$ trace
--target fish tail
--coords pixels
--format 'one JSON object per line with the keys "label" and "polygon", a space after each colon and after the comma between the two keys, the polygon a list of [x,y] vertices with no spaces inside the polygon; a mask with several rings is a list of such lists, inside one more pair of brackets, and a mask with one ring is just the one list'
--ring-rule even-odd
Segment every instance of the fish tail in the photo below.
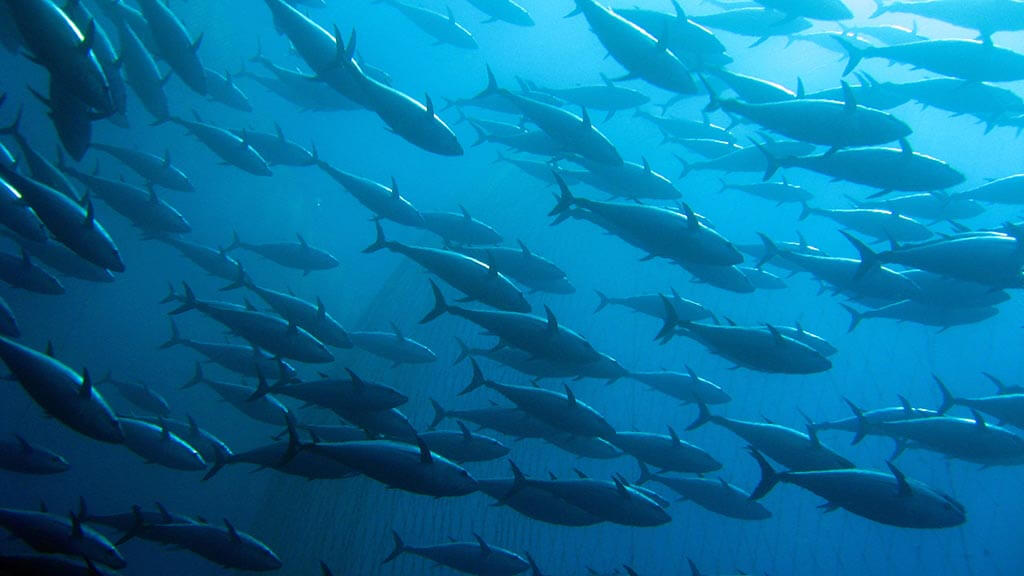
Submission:
{"label": "fish tail", "polygon": [[435,398],[429,398],[434,411],[434,417],[428,428],[430,430],[436,429],[436,428],[448,415],[447,411],[443,407]]}
{"label": "fish tail", "polygon": [[181,337],[178,329],[173,319],[172,318],[170,322],[171,330],[171,334],[170,338],[159,347],[159,349],[166,349],[183,343],[184,341]]}
{"label": "fish tail", "polygon": [[758,463],[761,471],[761,480],[750,496],[750,500],[758,500],[765,496],[781,479],[779,473],[775,471],[762,454],[751,446],[748,446],[748,450]]}
{"label": "fish tail", "polygon": [[695,430],[712,420],[713,416],[705,403],[698,403],[699,411],[697,418],[685,429],[688,431]]}
{"label": "fish tail", "polygon": [[476,360],[471,358],[470,360],[473,368],[473,376],[470,384],[457,395],[461,396],[470,392],[488,384],[487,380],[484,376]]}
{"label": "fish tail", "polygon": [[611,302],[607,295],[600,291],[595,289],[595,293],[599,298],[599,302],[597,306],[594,311],[594,313],[600,312],[603,309]]}
{"label": "fish tail", "polygon": [[425,324],[448,312],[449,311],[449,307],[440,289],[434,281],[430,280],[431,286],[435,300],[435,305],[431,311],[421,319],[420,324]]}
{"label": "fish tail", "polygon": [[398,534],[393,529],[392,533],[394,542],[394,547],[391,553],[383,560],[381,564],[389,563],[400,555],[405,551],[405,547],[404,543]]}
{"label": "fish tail", "polygon": [[841,304],[846,311],[851,315],[850,323],[848,329],[848,333],[854,331],[859,324],[864,318],[864,314],[857,310],[846,304]]}

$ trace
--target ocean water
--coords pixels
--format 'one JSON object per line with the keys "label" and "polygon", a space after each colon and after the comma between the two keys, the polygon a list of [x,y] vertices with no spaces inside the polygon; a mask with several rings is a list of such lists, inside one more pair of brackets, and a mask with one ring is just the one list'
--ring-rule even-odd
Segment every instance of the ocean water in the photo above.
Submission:
{"label": "ocean water", "polygon": [[[427,93],[466,151],[461,157],[434,155],[391,133],[373,111],[304,111],[243,76],[235,80],[251,101],[253,112],[236,111],[193,92],[176,76],[164,85],[172,114],[190,119],[193,110],[220,127],[282,132],[333,166],[385,184],[395,177],[402,195],[422,211],[458,211],[460,206],[498,231],[507,247],[519,240],[566,271],[574,294],[527,293],[535,315],[550,307],[561,326],[570,327],[629,370],[692,370],[726,390],[733,400],[711,410],[728,418],[771,421],[803,431],[805,414],[817,422],[850,416],[844,397],[865,408],[896,406],[901,394],[917,407],[936,408],[941,399],[932,374],[940,376],[959,397],[993,394],[984,372],[1021,385],[1022,301],[1016,290],[987,321],[947,329],[871,318],[849,333],[844,294],[835,295],[805,273],[785,278],[786,289],[737,294],[692,281],[689,273],[663,260],[640,261],[646,254],[584,220],[550,226],[557,190],[496,159],[498,144],[472,145],[476,133],[444,99],[467,98],[485,88],[489,65],[502,87],[514,88],[516,76],[551,87],[571,87],[625,74],[581,17],[563,18],[574,6],[569,0],[519,0],[537,24],[531,28],[491,22],[468,2],[424,0],[415,4],[453,13],[480,45],[474,50],[439,44],[390,5],[362,0],[327,0],[325,7],[300,8],[325,29],[358,30],[358,58],[390,73],[394,87],[421,101]],[[904,474],[954,496],[967,510],[967,522],[953,528],[918,530],[886,526],[842,510],[823,512],[819,496],[783,483],[761,500],[773,517],[749,522],[716,515],[655,484],[647,485],[668,499],[671,522],[651,529],[603,523],[587,527],[554,526],[528,518],[480,493],[441,499],[394,490],[366,477],[311,481],[245,465],[231,465],[204,483],[201,472],[181,472],[147,463],[124,447],[97,443],[48,418],[16,382],[4,382],[0,396],[0,437],[19,435],[63,454],[72,468],[52,477],[0,472],[0,507],[73,511],[84,496],[93,515],[128,511],[136,504],[232,524],[264,542],[283,560],[279,574],[317,574],[321,559],[337,574],[453,574],[409,553],[383,565],[396,531],[408,545],[432,545],[481,536],[491,545],[534,557],[543,574],[624,573],[623,564],[644,575],[688,573],[687,557],[705,574],[1017,574],[1024,563],[1017,538],[1024,491],[1019,465],[986,467],[922,450],[908,450],[895,461]],[[242,250],[232,252],[259,285],[322,302],[347,330],[388,330],[392,322],[437,353],[436,363],[399,365],[356,349],[333,349],[333,364],[294,364],[303,380],[352,370],[363,378],[392,386],[410,398],[400,409],[423,432],[434,418],[430,398],[451,409],[509,405],[498,393],[482,390],[459,396],[473,374],[467,362],[455,364],[459,338],[478,348],[497,342],[467,320],[448,315],[421,325],[433,302],[426,272],[407,258],[388,251],[361,253],[374,240],[373,214],[316,167],[271,166],[273,177],[256,177],[227,165],[173,122],[155,125],[132,92],[128,101],[129,129],[101,120],[93,122],[93,141],[164,154],[189,175],[196,192],[158,191],[191,222],[188,241],[227,247],[234,232],[250,243],[292,242],[296,234],[339,259],[337,268],[303,274]],[[95,213],[118,245],[128,270],[107,285],[62,278],[67,294],[49,297],[5,286],[0,290],[22,327],[21,344],[41,351],[51,341],[57,359],[76,370],[145,383],[168,399],[174,419],[189,415],[237,452],[266,443],[283,428],[248,419],[204,386],[182,389],[200,356],[186,348],[157,349],[169,335],[167,285],[188,282],[198,297],[264,306],[254,294],[217,291],[226,281],[208,276],[172,248],[145,235],[100,201]],[[756,244],[759,232],[780,241],[802,236],[833,255],[857,257],[835,222],[814,216],[801,221],[799,204],[778,205],[734,191],[719,192],[720,178],[753,184],[761,175],[695,171],[682,178],[676,154],[698,159],[628,109],[606,121],[595,111],[593,120],[628,162],[643,162],[672,180],[684,201],[734,244]],[[616,297],[671,289],[742,325],[801,325],[837,347],[830,370],[810,375],[771,374],[740,368],[686,337],[658,344],[659,321],[612,305],[596,314],[597,290]],[[750,492],[759,482],[758,468],[741,439],[715,424],[684,432],[699,411],[625,377],[617,381],[546,379],[540,385],[560,392],[566,384],[617,430],[666,433],[668,425],[723,463],[712,474]],[[306,68],[274,26],[266,3],[249,0],[171,2],[193,38],[204,34],[198,53],[207,69],[264,73],[251,59],[258,49],[280,66]],[[950,162],[967,177],[955,192],[1021,171],[1019,140],[1012,126],[987,131],[977,120],[909,102],[890,111],[913,128],[913,150]],[[774,38],[751,48],[754,39],[716,30],[733,61],[727,69],[812,92],[837,86],[846,63],[840,54],[811,43]],[[512,448],[508,457],[464,465],[475,478],[509,477],[509,457],[532,478],[575,477],[577,469],[596,479],[640,475],[633,457],[582,459],[544,442],[486,432]],[[50,74],[21,55],[2,52],[0,125],[9,123],[22,108],[21,130],[36,150],[52,159],[59,144],[44,107],[27,89],[45,91]],[[233,572],[192,554],[138,539],[121,545],[126,575],[217,574]],[[927,38],[974,38],[978,32],[912,14],[890,12],[870,21],[873,2],[845,0],[859,24],[913,25]],[[786,178],[812,192],[814,207],[845,208],[877,191],[790,168]],[[820,440],[862,468],[885,471],[893,441],[873,435],[853,446],[848,432],[821,431]],[[194,311],[175,317],[183,337],[242,344],[221,325]],[[858,66],[881,81],[906,82],[938,75],[870,58]],[[141,185],[142,179],[107,156],[91,150],[75,167]],[[986,205],[984,214],[960,222],[974,230],[1021,219],[1020,206]],[[429,232],[383,221],[388,239],[440,248],[442,242]],[[709,99],[703,91],[669,105],[667,114],[698,121]],[[651,96],[644,109],[657,114],[672,95],[637,78],[620,83]],[[302,423],[337,424],[336,415],[283,398]],[[485,375],[501,383],[529,385],[530,377],[482,358]],[[108,384],[96,386],[120,415],[144,415]],[[1022,32],[1002,31],[993,36],[996,45],[1024,54]],[[668,0],[634,0],[613,5],[672,11]],[[713,3],[681,3],[693,15],[720,12]],[[607,195],[581,184],[571,184],[574,195],[603,200]],[[465,114],[516,123],[517,117],[465,108]],[[760,132],[741,123],[733,129],[744,146]],[[207,375],[237,384],[241,378],[208,364]],[[0,543],[2,554],[27,553],[26,546],[15,540]],[[938,235],[954,232],[947,222],[923,221]],[[835,22],[815,21],[813,31],[839,30]],[[709,118],[726,126],[731,120],[715,111]],[[16,255],[17,245],[6,240],[1,250]],[[971,412],[956,406],[950,414],[969,418]],[[1019,81],[998,84],[1019,94]],[[452,302],[458,293],[438,280]]]}

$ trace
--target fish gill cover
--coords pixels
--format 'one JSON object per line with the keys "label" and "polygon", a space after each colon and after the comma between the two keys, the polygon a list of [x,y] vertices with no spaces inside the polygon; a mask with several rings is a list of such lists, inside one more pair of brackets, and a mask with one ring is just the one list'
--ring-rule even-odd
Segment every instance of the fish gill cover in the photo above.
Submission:
{"label": "fish gill cover", "polygon": [[1013,574],[1019,571],[1020,468],[1024,463],[1022,183],[1019,134],[1024,124],[1024,2],[1009,0],[631,0],[189,0],[7,0],[0,2],[0,92],[0,357],[5,365],[0,427],[0,574],[215,574],[256,571],[298,574],[425,574],[441,570],[475,574]]}

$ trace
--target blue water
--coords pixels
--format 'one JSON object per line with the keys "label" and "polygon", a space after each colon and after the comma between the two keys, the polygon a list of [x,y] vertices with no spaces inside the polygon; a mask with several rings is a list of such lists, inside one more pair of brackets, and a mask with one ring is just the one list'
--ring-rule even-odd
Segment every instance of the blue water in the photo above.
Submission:
{"label": "blue water", "polygon": [[[256,110],[248,115],[202,99],[174,78],[166,85],[173,113],[189,118],[192,108],[219,126],[270,131],[276,121],[294,142],[315,144],[322,158],[339,168],[385,183],[396,177],[402,193],[421,210],[456,210],[459,204],[500,232],[509,246],[517,239],[561,266],[577,289],[573,295],[530,294],[535,313],[547,305],[568,325],[631,370],[683,369],[687,365],[727,390],[734,400],[715,411],[732,418],[771,421],[803,429],[801,410],[818,421],[847,417],[844,396],[865,407],[894,406],[900,393],[922,408],[939,405],[933,372],[964,397],[992,393],[983,371],[1020,384],[1022,303],[1018,293],[985,323],[945,330],[873,319],[847,334],[848,314],[806,274],[787,279],[786,290],[738,295],[691,282],[685,271],[661,262],[639,262],[642,253],[584,221],[549,227],[553,190],[496,159],[496,145],[469,147],[475,135],[453,109],[439,112],[459,136],[467,154],[453,159],[432,155],[391,134],[372,112],[303,112],[245,78],[237,80]],[[146,464],[124,448],[95,443],[47,418],[15,383],[5,383],[0,404],[0,435],[16,433],[63,453],[73,468],[52,477],[0,475],[0,506],[34,509],[44,499],[52,512],[75,509],[79,495],[99,514],[160,502],[175,512],[230,521],[275,548],[285,563],[279,574],[315,574],[321,558],[339,574],[449,574],[412,555],[378,566],[391,549],[391,528],[411,544],[425,545],[482,535],[493,545],[533,555],[545,574],[609,573],[627,563],[643,575],[687,573],[686,556],[707,574],[741,571],[756,574],[1017,574],[1024,563],[1018,537],[1024,490],[1018,467],[988,468],[910,450],[897,461],[905,474],[948,492],[965,505],[969,521],[956,529],[917,531],[887,527],[845,512],[822,513],[818,497],[793,486],[779,486],[763,501],[774,517],[757,523],[727,519],[685,502],[671,503],[672,523],[654,529],[606,525],[569,529],[535,522],[478,495],[442,500],[391,491],[366,478],[308,482],[242,466],[230,467],[211,480]],[[370,212],[316,168],[275,167],[273,178],[257,178],[225,166],[177,125],[153,125],[132,94],[129,103],[130,130],[95,122],[93,140],[162,153],[165,148],[196,185],[196,193],[161,192],[193,225],[189,241],[226,246],[234,229],[248,242],[291,241],[297,233],[342,261],[337,269],[304,275],[243,252],[236,255],[261,285],[321,299],[346,328],[384,330],[393,321],[440,356],[436,364],[397,367],[358,351],[336,350],[335,365],[300,367],[303,377],[350,367],[364,377],[394,386],[412,398],[402,409],[419,430],[430,424],[430,396],[450,407],[483,407],[496,394],[481,391],[456,399],[471,375],[467,365],[450,366],[458,351],[453,335],[481,347],[494,343],[466,321],[448,316],[423,327],[416,323],[432,304],[426,275],[397,254],[359,252],[374,239]],[[241,301],[241,293],[216,294],[223,282],[206,276],[163,243],[143,240],[124,218],[97,202],[97,217],[115,238],[128,268],[112,285],[66,280],[67,295],[52,298],[6,288],[1,291],[22,325],[21,343],[39,349],[52,341],[58,358],[72,368],[145,382],[169,398],[175,418],[189,414],[238,451],[264,443],[278,429],[248,420],[202,387],[181,391],[197,357],[187,349],[156,350],[168,335],[166,285],[187,280],[201,297]],[[484,17],[465,1],[449,2],[456,16],[477,38],[477,52],[439,45],[390,7],[363,0],[328,0],[328,7],[308,12],[321,25],[358,30],[361,57],[391,74],[396,87],[418,98],[464,98],[484,88],[488,64],[505,87],[518,76],[552,87],[596,83],[599,73],[623,75],[581,17],[563,19],[572,1],[520,0],[538,24],[532,28],[480,23]],[[659,323],[613,306],[596,315],[594,288],[615,296],[670,289],[742,324],[799,322],[840,348],[830,372],[807,376],[770,375],[739,369],[683,337],[661,347],[652,340]],[[757,231],[789,241],[798,231],[832,254],[855,256],[832,222],[818,217],[798,222],[799,206],[778,206],[734,192],[718,193],[718,173],[698,172],[677,180],[679,164],[655,128],[625,111],[599,126],[629,162],[646,158],[654,169],[672,178],[686,201],[734,243],[755,243]],[[914,128],[914,149],[948,161],[968,177],[962,190],[1020,171],[1019,141],[1008,127],[988,133],[972,119],[907,104],[892,112]],[[209,69],[236,71],[262,41],[263,53],[282,65],[299,65],[262,1],[193,1],[171,3],[192,34],[205,33],[200,55]],[[795,87],[800,77],[809,91],[834,87],[846,63],[816,45],[773,39],[753,49],[748,38],[718,33],[735,62],[730,69]],[[572,385],[576,395],[603,413],[617,429],[653,432],[685,428],[697,412],[628,379],[610,385],[587,379]],[[21,57],[3,53],[1,89],[9,94],[0,122],[5,124],[24,105],[23,129],[36,149],[51,157],[58,142],[41,106],[25,87],[45,88],[48,73]],[[513,458],[531,475],[572,476],[576,467],[597,478],[638,474],[633,459],[582,460],[535,440],[506,440]],[[183,552],[136,540],[121,547],[129,563],[126,575],[220,574],[228,571]],[[719,475],[749,491],[759,475],[741,440],[718,426],[682,434],[725,464]],[[822,432],[823,441],[864,468],[884,469],[892,443],[873,436],[853,447],[848,433]],[[843,194],[866,197],[864,188],[791,169],[788,180],[810,189],[822,207],[847,207]],[[226,341],[222,327],[193,312],[177,318],[184,336]],[[928,75],[870,59],[859,66],[881,80],[908,81]],[[1020,218],[1019,209],[994,206],[966,224],[982,229]],[[973,37],[973,33],[918,17],[919,33],[929,37]],[[78,168],[114,177],[123,170],[106,156],[91,151]],[[429,234],[385,222],[389,238],[438,246]],[[671,106],[670,114],[696,120],[707,99],[701,94]],[[505,460],[467,465],[476,477],[508,476]],[[488,377],[519,385],[528,378],[487,362]],[[997,44],[1024,53],[1021,33],[998,33]],[[297,412],[304,422],[337,423],[334,418],[308,408]],[[121,414],[134,410],[114,389],[100,389]],[[873,11],[872,2],[846,0],[861,22]],[[911,25],[913,16],[889,13],[873,22]],[[630,81],[660,104],[670,96],[639,81]],[[634,0],[628,4],[670,10],[661,0]],[[714,13],[714,6],[688,2],[694,13]],[[211,366],[208,373],[229,381],[238,379]],[[0,551],[25,551],[15,542],[5,542]],[[734,175],[732,181],[757,181],[757,175]]]}

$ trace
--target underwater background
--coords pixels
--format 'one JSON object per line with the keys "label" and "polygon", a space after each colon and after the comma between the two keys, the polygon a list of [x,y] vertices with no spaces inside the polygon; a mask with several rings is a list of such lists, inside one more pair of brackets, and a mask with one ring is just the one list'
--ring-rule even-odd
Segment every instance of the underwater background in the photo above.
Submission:
{"label": "underwater background", "polygon": [[[786,289],[737,294],[695,282],[680,267],[654,260],[586,221],[549,226],[556,189],[497,159],[498,144],[472,145],[476,133],[445,100],[472,96],[485,87],[489,65],[503,87],[514,87],[516,76],[553,88],[600,83],[599,74],[624,75],[581,17],[565,18],[573,1],[520,0],[537,25],[483,24],[485,16],[463,0],[420,2],[437,11],[449,8],[480,44],[475,51],[439,44],[390,6],[362,0],[328,0],[325,7],[301,9],[327,29],[357,30],[359,58],[390,73],[394,86],[420,100],[427,92],[466,150],[463,157],[428,154],[389,131],[372,111],[302,111],[239,73],[258,50],[283,66],[303,65],[275,29],[266,4],[250,0],[171,2],[193,37],[203,32],[199,54],[208,69],[232,72],[254,111],[240,112],[192,93],[177,77],[165,85],[172,113],[189,119],[193,109],[216,126],[272,131],[276,122],[291,141],[315,148],[330,165],[387,184],[394,176],[404,196],[422,210],[457,211],[459,206],[499,231],[508,247],[518,240],[563,268],[576,290],[573,294],[527,293],[536,315],[547,305],[568,325],[630,370],[692,370],[725,389],[733,399],[713,412],[739,420],[769,420],[803,431],[805,413],[817,422],[850,416],[844,397],[863,407],[894,406],[901,394],[918,407],[936,408],[942,400],[931,375],[939,375],[960,397],[993,393],[984,371],[1017,385],[1021,383],[1022,302],[1018,291],[986,321],[945,330],[906,322],[867,320],[852,333],[841,300],[805,273],[786,278]],[[686,574],[688,557],[706,574],[1017,574],[1024,560],[1019,540],[1024,488],[1019,466],[984,467],[912,449],[897,459],[903,473],[952,495],[967,509],[967,523],[941,531],[886,527],[841,510],[823,514],[819,498],[792,485],[779,486],[762,501],[773,517],[756,522],[724,518],[685,501],[671,502],[671,523],[653,528],[619,526],[562,527],[533,521],[481,494],[439,499],[389,489],[365,477],[313,481],[232,465],[204,483],[201,472],[179,472],[145,463],[126,449],[90,441],[46,417],[13,381],[0,394],[0,435],[20,434],[65,456],[72,468],[50,476],[0,475],[0,507],[73,511],[84,496],[91,513],[123,512],[159,501],[171,511],[230,522],[269,545],[284,562],[279,574],[317,574],[322,559],[338,574],[450,573],[411,555],[381,566],[392,547],[392,529],[413,545],[470,540],[476,532],[492,545],[532,555],[545,574],[613,573],[627,563],[639,574]],[[234,233],[249,243],[293,241],[296,234],[339,259],[338,267],[305,275],[246,252],[231,252],[260,285],[322,301],[346,330],[388,330],[391,322],[438,355],[435,363],[397,366],[358,350],[334,350],[334,364],[296,365],[302,378],[351,369],[363,378],[390,385],[410,398],[401,408],[417,430],[426,430],[434,415],[431,397],[448,409],[486,406],[491,391],[456,396],[472,378],[468,361],[455,365],[458,337],[477,348],[495,342],[470,323],[450,316],[419,325],[433,303],[426,272],[396,253],[361,253],[375,239],[371,212],[317,168],[277,166],[263,179],[224,165],[176,124],[150,125],[152,118],[130,97],[127,129],[102,121],[93,123],[93,140],[170,156],[195,184],[195,193],[160,191],[191,223],[190,242],[227,247]],[[101,202],[95,213],[117,243],[128,270],[110,284],[64,281],[68,293],[54,297],[5,288],[0,292],[18,317],[22,344],[41,351],[51,341],[59,359],[73,369],[143,381],[168,399],[175,419],[189,415],[236,450],[265,443],[282,428],[250,420],[202,386],[182,390],[199,356],[185,348],[157,349],[169,336],[167,285],[187,281],[200,298],[243,301],[160,241],[149,240]],[[857,257],[832,221],[814,217],[801,221],[799,204],[781,205],[721,188],[719,172],[695,171],[679,178],[683,148],[664,142],[658,128],[627,111],[593,121],[629,162],[647,162],[674,182],[683,200],[733,243],[755,244],[760,232],[778,240],[796,240],[797,232],[830,254]],[[614,296],[671,290],[743,325],[799,323],[839,348],[830,371],[807,375],[770,374],[738,368],[686,337],[658,344],[659,321],[612,305],[596,314],[597,290]],[[590,378],[571,384],[575,394],[604,415],[616,429],[664,433],[669,425],[724,464],[718,475],[749,491],[758,483],[759,471],[741,439],[714,425],[683,433],[698,411],[625,377],[611,384]],[[1021,147],[1014,127],[995,128],[910,102],[890,111],[913,128],[914,150],[948,161],[967,177],[960,191],[1021,171]],[[734,61],[728,68],[796,89],[798,77],[809,92],[836,87],[846,64],[841,54],[812,43],[773,38],[751,48],[752,38],[716,32]],[[42,105],[26,89],[44,89],[49,74],[20,56],[4,52],[0,88],[9,96],[0,111],[0,125],[24,108],[21,129],[36,150],[51,158],[59,144]],[[595,478],[638,477],[635,459],[582,459],[539,440],[506,438],[491,432],[511,448],[510,458],[530,476],[574,476],[574,467]],[[120,547],[128,562],[125,575],[218,574],[230,571],[187,553],[137,539]],[[820,440],[864,468],[884,470],[893,442],[873,435],[853,447],[847,432],[821,431]],[[850,207],[846,195],[865,199],[873,190],[790,169],[786,178],[812,191],[817,208]],[[911,26],[928,38],[973,38],[977,33],[911,14],[887,13],[870,22]],[[174,318],[183,336],[231,342],[221,325],[192,312]],[[935,75],[872,59],[858,67],[882,81],[905,82]],[[1020,219],[1020,207],[989,205],[983,214],[963,222],[976,230]],[[91,151],[77,166],[81,171],[139,180],[107,156]],[[432,233],[384,222],[389,240],[441,247]],[[707,96],[687,96],[666,109],[673,116],[699,121]],[[465,465],[477,479],[509,475],[506,458]],[[527,386],[530,377],[484,359],[487,378]],[[286,401],[303,423],[339,423],[333,414]],[[649,94],[654,114],[672,95],[637,79],[620,84]],[[119,414],[139,413],[113,389],[96,385]],[[1024,32],[999,32],[996,44],[1024,53]],[[871,1],[845,0],[860,24],[876,9]],[[629,0],[628,5],[671,12],[668,0]],[[722,11],[711,3],[683,2],[690,15]],[[211,365],[203,370],[227,382],[240,379]],[[761,174],[727,175],[730,182],[758,182]],[[576,183],[576,195],[604,199],[604,195]],[[16,541],[8,541],[0,552],[25,552]],[[952,232],[946,222],[927,223],[936,232]],[[838,30],[834,22],[815,22],[815,30]],[[480,117],[517,121],[486,111]],[[540,384],[561,391],[560,380]],[[1019,92],[1020,82],[999,84]]]}

